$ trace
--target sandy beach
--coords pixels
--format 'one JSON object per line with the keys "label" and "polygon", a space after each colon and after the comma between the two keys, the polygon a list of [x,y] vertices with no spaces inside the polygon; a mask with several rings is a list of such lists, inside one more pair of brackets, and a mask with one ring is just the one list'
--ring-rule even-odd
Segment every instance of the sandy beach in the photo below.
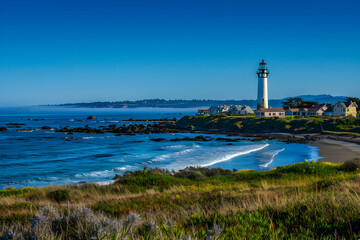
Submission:
{"label": "sandy beach", "polygon": [[360,145],[353,143],[338,141],[334,140],[324,139],[325,140],[318,141],[309,145],[315,146],[319,148],[319,154],[322,159],[318,161],[328,162],[332,162],[335,163],[342,162],[356,158],[360,158]]}

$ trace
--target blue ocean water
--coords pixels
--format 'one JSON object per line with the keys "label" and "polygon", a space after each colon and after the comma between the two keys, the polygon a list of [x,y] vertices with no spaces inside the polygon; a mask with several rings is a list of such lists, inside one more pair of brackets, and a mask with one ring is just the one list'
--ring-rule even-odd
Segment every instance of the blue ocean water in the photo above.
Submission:
{"label": "blue ocean water", "polygon": [[[111,124],[123,125],[140,122],[123,121],[131,118],[140,119],[180,118],[185,115],[195,114],[196,109],[74,109],[55,107],[27,107],[23,108],[0,108],[0,126],[6,126],[10,131],[0,132],[0,188],[32,186],[36,187],[52,185],[91,182],[107,183],[117,174],[122,174],[126,171],[131,171],[141,169],[146,165],[150,167],[158,167],[177,170],[190,166],[220,167],[227,169],[243,169],[266,170],[304,160],[317,160],[319,156],[316,147],[300,144],[287,144],[276,141],[267,141],[253,142],[243,141],[230,144],[223,142],[210,141],[206,142],[158,142],[150,141],[151,138],[162,138],[169,139],[173,138],[194,137],[200,134],[194,133],[139,134],[134,136],[116,136],[112,133],[96,134],[75,133],[71,135],[55,132],[55,128],[68,126],[73,127],[83,127],[87,124],[91,127],[107,126]],[[97,119],[93,120],[86,120],[87,115],[95,115]],[[227,137],[224,135],[202,134],[206,136],[217,137]],[[9,126],[8,123],[21,123],[26,125],[16,126]],[[52,130],[39,130],[43,126],[49,126]],[[27,129],[30,131],[14,131],[18,129]]]}

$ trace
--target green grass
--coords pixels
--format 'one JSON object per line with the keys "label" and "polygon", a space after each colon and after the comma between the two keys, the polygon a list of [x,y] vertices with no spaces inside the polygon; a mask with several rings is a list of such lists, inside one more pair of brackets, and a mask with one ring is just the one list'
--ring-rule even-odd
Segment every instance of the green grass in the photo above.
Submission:
{"label": "green grass", "polygon": [[337,135],[346,135],[351,136],[360,137],[360,133],[347,132],[331,131],[324,130],[323,132],[325,133]]}
{"label": "green grass", "polygon": [[[126,239],[177,239],[188,238],[207,239],[211,236],[218,239],[355,239],[360,236],[360,163],[355,160],[351,162],[337,164],[317,162],[304,162],[281,167],[265,172],[243,170],[235,172],[221,169],[189,168],[177,172],[173,172],[157,169],[146,169],[141,171],[129,172],[123,176],[117,176],[114,184],[103,186],[88,184],[80,186],[68,186],[21,190],[2,190],[7,194],[0,199],[0,238],[13,226],[18,226],[17,230],[25,234],[35,234],[31,227],[31,218],[47,204],[55,206],[53,220],[48,220],[48,226],[56,230],[58,239],[77,238],[80,230],[74,227],[80,227],[83,235],[88,237],[96,233],[96,229],[85,231],[86,227],[93,226],[93,222],[104,222],[103,213],[108,220],[120,223],[119,219],[126,219],[129,214],[139,214],[138,223],[124,228],[127,233]],[[94,211],[90,220],[84,220],[75,214],[78,205],[86,205]],[[74,212],[71,217],[76,223],[69,224],[59,217]],[[122,239],[110,234],[102,239]],[[50,230],[43,230],[43,236],[50,236]]]}
{"label": "green grass", "polygon": [[204,130],[215,129],[228,131],[249,132],[278,132],[301,133],[319,133],[323,132],[334,133],[341,133],[346,132],[360,134],[360,119],[351,117],[345,118],[317,117],[318,116],[308,117],[304,117],[278,118],[263,118],[228,116],[224,114],[217,115],[205,117],[206,116],[185,116],[177,122],[177,126],[181,128],[186,128],[191,125],[196,127],[199,130]]}
{"label": "green grass", "polygon": [[14,197],[20,197],[25,195],[29,193],[35,189],[33,188],[28,187],[26,188],[17,189],[15,188],[10,188],[2,190],[0,190],[0,198],[5,197],[13,196]]}

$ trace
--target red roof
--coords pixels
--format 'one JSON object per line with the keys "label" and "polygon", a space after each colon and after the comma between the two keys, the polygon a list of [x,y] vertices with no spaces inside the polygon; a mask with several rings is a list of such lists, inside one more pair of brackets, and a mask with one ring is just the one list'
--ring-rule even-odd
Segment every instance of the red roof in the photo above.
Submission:
{"label": "red roof", "polygon": [[264,61],[263,59],[261,63],[259,64],[261,65],[265,65],[268,64],[264,62]]}

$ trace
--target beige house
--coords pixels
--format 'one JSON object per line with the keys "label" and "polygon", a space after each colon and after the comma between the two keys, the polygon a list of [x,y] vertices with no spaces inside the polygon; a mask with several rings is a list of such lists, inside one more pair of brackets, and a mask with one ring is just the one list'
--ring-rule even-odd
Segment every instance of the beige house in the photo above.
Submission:
{"label": "beige house", "polygon": [[333,111],[334,116],[338,116],[342,117],[351,116],[356,117],[357,115],[357,111],[358,105],[354,102],[339,102],[335,104]]}
{"label": "beige house", "polygon": [[275,117],[284,118],[285,116],[286,111],[282,108],[273,108],[269,107],[271,108],[260,108],[255,111],[255,116],[258,117]]}

